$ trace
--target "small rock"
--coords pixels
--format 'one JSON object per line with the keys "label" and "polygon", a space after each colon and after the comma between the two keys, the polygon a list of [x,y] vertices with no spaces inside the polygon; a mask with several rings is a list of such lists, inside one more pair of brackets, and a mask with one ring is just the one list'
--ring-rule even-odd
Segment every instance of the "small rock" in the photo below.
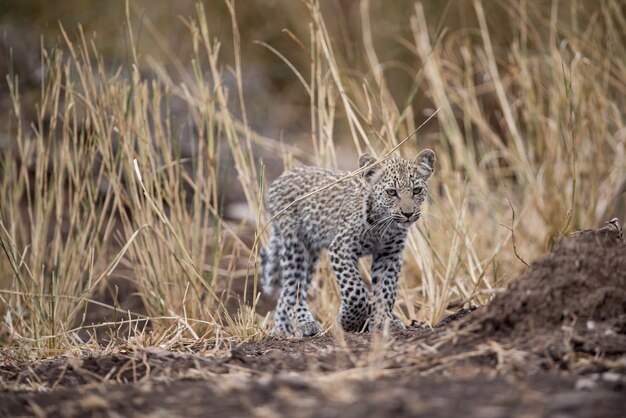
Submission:
{"label": "small rock", "polygon": [[578,390],[591,390],[595,388],[597,384],[594,380],[583,378],[576,380],[575,389]]}
{"label": "small rock", "polygon": [[622,379],[622,375],[619,374],[614,372],[606,372],[602,374],[602,380],[609,382],[614,383],[620,382]]}
{"label": "small rock", "polygon": [[103,410],[109,408],[109,402],[104,398],[93,394],[89,394],[80,400],[80,405],[85,409],[89,411],[98,410]]}

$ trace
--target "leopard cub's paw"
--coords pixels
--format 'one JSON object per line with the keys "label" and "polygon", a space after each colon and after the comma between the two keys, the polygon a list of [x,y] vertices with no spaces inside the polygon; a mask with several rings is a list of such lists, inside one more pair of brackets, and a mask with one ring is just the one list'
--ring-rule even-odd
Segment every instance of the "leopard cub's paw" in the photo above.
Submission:
{"label": "leopard cub's paw", "polygon": [[291,337],[294,336],[294,332],[291,326],[285,326],[281,324],[282,325],[278,325],[268,334],[272,337],[279,338]]}
{"label": "leopard cub's paw", "polygon": [[308,337],[316,335],[322,332],[323,328],[318,321],[313,320],[311,321],[307,321],[302,323],[298,325],[299,334],[303,337]]}
{"label": "leopard cub's paw", "polygon": [[406,329],[406,327],[402,321],[396,318],[394,318],[390,320],[389,325],[389,329],[392,331],[401,331]]}
{"label": "leopard cub's paw", "polygon": [[394,317],[385,317],[384,319],[376,321],[377,320],[370,320],[369,331],[372,332],[383,331],[387,326],[389,331],[401,331],[407,329],[403,322],[399,319]]}

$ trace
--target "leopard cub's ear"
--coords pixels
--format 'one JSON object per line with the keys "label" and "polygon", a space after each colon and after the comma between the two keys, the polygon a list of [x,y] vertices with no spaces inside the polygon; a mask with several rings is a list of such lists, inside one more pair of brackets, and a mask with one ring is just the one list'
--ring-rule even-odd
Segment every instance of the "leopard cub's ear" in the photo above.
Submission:
{"label": "leopard cub's ear", "polygon": [[[362,154],[359,158],[359,168],[362,168],[375,162],[376,160],[374,157],[369,154],[365,153],[366,154]],[[364,171],[362,174],[363,177],[367,179],[371,179],[378,169],[378,167],[373,167]]]}
{"label": "leopard cub's ear", "polygon": [[436,160],[435,154],[431,149],[426,149],[421,152],[414,158],[412,162],[416,166],[419,173],[426,181],[430,178],[434,170],[434,164]]}

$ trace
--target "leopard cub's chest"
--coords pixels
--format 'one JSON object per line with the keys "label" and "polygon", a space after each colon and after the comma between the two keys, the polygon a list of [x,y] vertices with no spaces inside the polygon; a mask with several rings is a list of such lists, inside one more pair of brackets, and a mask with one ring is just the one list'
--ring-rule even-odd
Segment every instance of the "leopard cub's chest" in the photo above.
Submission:
{"label": "leopard cub's chest", "polygon": [[396,226],[390,226],[386,228],[371,228],[371,226],[365,228],[364,233],[362,233],[359,243],[359,256],[365,256],[378,253],[389,252],[402,246],[403,248],[407,233],[406,229],[399,228]]}

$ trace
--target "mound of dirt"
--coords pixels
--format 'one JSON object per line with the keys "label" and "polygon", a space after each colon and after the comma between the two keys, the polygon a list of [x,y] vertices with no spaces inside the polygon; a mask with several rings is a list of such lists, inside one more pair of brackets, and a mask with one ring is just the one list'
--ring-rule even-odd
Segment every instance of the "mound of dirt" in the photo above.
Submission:
{"label": "mound of dirt", "polygon": [[488,305],[481,322],[482,332],[495,338],[504,336],[525,338],[538,335],[562,337],[562,332],[568,328],[586,331],[601,331],[608,337],[626,337],[626,246],[618,223],[615,219],[602,229],[582,231],[557,243],[551,253],[533,263],[526,272],[515,280],[504,293],[500,294]]}

